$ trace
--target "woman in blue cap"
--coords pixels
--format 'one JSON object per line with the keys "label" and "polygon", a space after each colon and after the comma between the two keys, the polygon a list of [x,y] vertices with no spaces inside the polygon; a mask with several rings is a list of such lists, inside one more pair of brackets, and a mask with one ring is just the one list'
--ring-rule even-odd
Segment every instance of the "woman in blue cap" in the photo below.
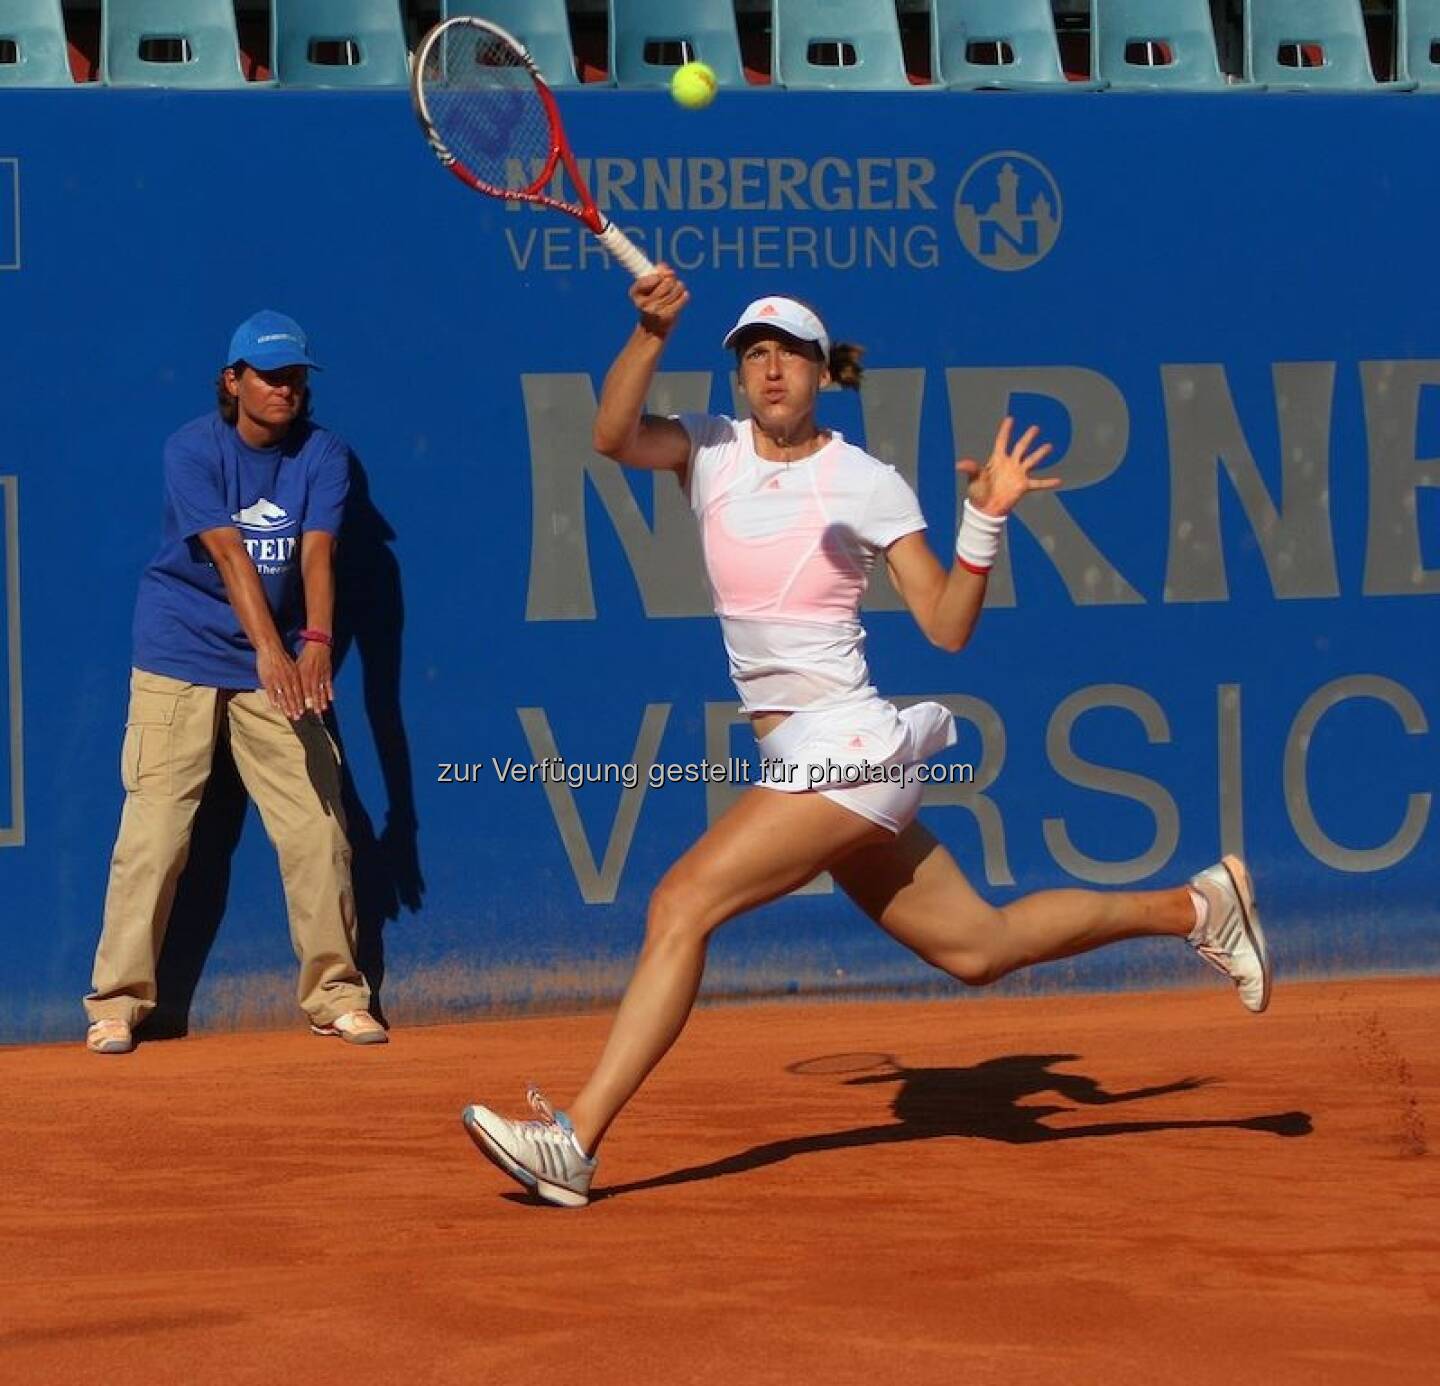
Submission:
{"label": "woman in blue cap", "polygon": [[165,493],[162,544],[142,576],[135,612],[130,702],[122,753],[125,802],[110,869],[102,929],[89,992],[87,1046],[92,1052],[118,1055],[134,1048],[134,1027],[156,1008],[156,963],[218,739],[227,736],[237,769],[277,849],[300,972],[297,997],[315,1032],[363,1045],[386,1042],[387,1034],[369,1012],[370,990],[355,961],[356,921],[335,749],[319,719],[332,703],[333,555],[349,481],[350,450],[341,438],[309,420],[309,371],[317,368],[299,324],[268,309],[255,314],[237,328],[217,384],[217,409],[181,427],[164,446]]}

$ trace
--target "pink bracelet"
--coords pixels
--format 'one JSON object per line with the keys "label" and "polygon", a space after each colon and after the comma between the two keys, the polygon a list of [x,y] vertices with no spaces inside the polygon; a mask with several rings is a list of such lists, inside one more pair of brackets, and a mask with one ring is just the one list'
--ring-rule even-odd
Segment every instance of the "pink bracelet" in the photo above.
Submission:
{"label": "pink bracelet", "polygon": [[323,645],[330,648],[333,644],[332,635],[317,629],[306,628],[299,631],[298,636],[301,641]]}

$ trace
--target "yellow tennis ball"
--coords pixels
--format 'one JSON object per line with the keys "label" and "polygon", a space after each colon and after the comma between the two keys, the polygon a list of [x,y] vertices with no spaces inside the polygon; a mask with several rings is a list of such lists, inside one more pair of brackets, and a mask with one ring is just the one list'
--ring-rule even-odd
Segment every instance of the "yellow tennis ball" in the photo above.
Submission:
{"label": "yellow tennis ball", "polygon": [[703,62],[693,61],[680,66],[674,73],[671,83],[671,94],[677,103],[687,109],[701,109],[711,104],[717,94],[717,82],[713,70]]}

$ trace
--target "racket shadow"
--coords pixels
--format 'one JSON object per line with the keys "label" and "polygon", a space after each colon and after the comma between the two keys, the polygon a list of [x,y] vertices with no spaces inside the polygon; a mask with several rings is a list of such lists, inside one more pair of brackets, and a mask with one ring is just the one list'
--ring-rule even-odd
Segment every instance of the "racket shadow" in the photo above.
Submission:
{"label": "racket shadow", "polygon": [[[1084,1106],[1113,1106],[1207,1087],[1214,1079],[1189,1077],[1142,1088],[1112,1092],[1088,1075],[1057,1071],[1055,1065],[1079,1062],[1076,1054],[1017,1054],[994,1058],[969,1067],[906,1068],[885,1056],[879,1071],[841,1079],[847,1086],[897,1084],[891,1107],[893,1122],[772,1141],[727,1157],[626,1184],[595,1190],[596,1201],[669,1186],[743,1174],[812,1154],[877,1145],[943,1138],[970,1138],[1019,1145],[1068,1140],[1132,1136],[1159,1131],[1229,1129],[1292,1137],[1310,1135],[1313,1128],[1309,1113],[1292,1111],[1247,1117],[1121,1120],[1062,1126],[1048,1126],[1045,1119]],[[789,1066],[792,1072],[824,1074],[823,1058]],[[1068,1105],[1034,1105],[1024,1100],[1049,1091]]]}

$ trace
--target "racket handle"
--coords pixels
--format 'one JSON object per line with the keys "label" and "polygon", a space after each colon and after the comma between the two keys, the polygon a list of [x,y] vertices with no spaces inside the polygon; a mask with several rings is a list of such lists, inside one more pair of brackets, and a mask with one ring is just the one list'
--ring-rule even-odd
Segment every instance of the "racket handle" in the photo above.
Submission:
{"label": "racket handle", "polygon": [[599,240],[609,253],[616,260],[637,279],[655,273],[655,267],[648,259],[622,231],[612,223],[607,222],[598,234]]}

